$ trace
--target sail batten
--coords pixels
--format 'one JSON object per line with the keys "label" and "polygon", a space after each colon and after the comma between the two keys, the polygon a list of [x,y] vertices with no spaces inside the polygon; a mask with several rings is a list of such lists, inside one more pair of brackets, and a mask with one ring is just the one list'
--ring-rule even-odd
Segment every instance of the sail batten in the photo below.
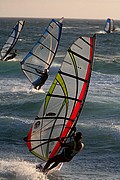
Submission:
{"label": "sail batten", "polygon": [[52,33],[47,30],[46,30],[57,42],[58,40]]}
{"label": "sail batten", "polygon": [[88,59],[82,56],[75,52],[70,49],[67,51],[79,57],[84,60],[89,62],[90,63],[92,62]]}
{"label": "sail batten", "polygon": [[39,42],[40,44],[50,51],[54,54],[56,53],[53,51],[48,47],[43,44],[44,43]]}
{"label": "sail batten", "polygon": [[[46,62],[46,61],[35,54],[33,54],[32,52],[29,52],[29,53],[46,64],[49,65],[49,63]],[[37,67],[38,65],[35,64]],[[34,64],[31,64],[31,65],[34,65]],[[28,64],[28,63],[25,63]],[[29,63],[30,64],[30,63]],[[29,66],[30,67],[30,66]],[[25,69],[24,70],[25,70]]]}
{"label": "sail batten", "polygon": [[[44,117],[38,117],[37,120],[40,119],[38,120],[45,119],[56,119],[63,120],[68,121],[66,120],[73,121],[72,119],[66,117],[58,116],[60,117],[55,116],[54,118],[50,116],[46,116]],[[39,140],[39,141],[43,141],[41,140],[43,139]],[[29,140],[27,141],[31,141],[33,140]]]}
{"label": "sail batten", "polygon": [[[95,36],[86,37],[78,38],[72,45],[68,50],[64,60],[61,67],[52,84],[46,96],[42,106],[34,123],[28,134],[27,140],[26,142],[29,150],[36,156],[45,161],[59,153],[61,149],[60,143],[58,141],[52,140],[58,137],[65,138],[69,138],[72,132],[72,128],[76,125],[84,104],[85,100],[87,94],[90,81],[92,67],[94,54],[95,40]],[[83,60],[82,57],[89,60],[90,61]],[[50,140],[43,141],[48,138]],[[76,56],[77,53],[80,56]],[[68,51],[71,49],[71,52]],[[31,141],[36,140],[38,141]],[[90,46],[87,45],[90,44]]]}
{"label": "sail batten", "polygon": [[79,38],[87,44],[87,45],[92,47],[93,48],[95,47],[87,41],[82,37]]}
{"label": "sail batten", "polygon": [[86,79],[83,79],[79,77],[75,76],[72,75],[65,72],[59,71],[60,74],[70,77],[74,79],[77,79],[81,81],[88,82]]}
{"label": "sail batten", "polygon": [[83,102],[81,100],[71,97],[67,96],[63,96],[52,94],[47,94],[47,96],[56,97],[58,98],[69,99],[76,101]]}
{"label": "sail batten", "polygon": [[[57,21],[53,19],[51,21],[43,34],[42,34],[37,42],[26,56],[21,63],[21,66],[24,73],[30,82],[31,82],[35,89],[40,89],[42,85],[43,85],[48,77],[48,72],[49,74],[50,67],[56,55],[60,40],[62,28],[62,24],[63,18],[59,21]],[[36,71],[35,66],[37,67],[37,73]],[[28,64],[32,64],[30,66],[26,65]],[[33,65],[33,69],[32,67]]]}

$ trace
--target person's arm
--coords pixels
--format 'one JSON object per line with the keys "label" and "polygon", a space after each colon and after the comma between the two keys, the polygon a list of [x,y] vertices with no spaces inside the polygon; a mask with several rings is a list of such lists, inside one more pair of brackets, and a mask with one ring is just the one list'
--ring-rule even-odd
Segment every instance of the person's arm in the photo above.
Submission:
{"label": "person's arm", "polygon": [[71,137],[77,136],[76,135],[76,127],[74,125],[71,129],[72,132]]}
{"label": "person's arm", "polygon": [[61,139],[59,139],[59,144],[60,142],[61,147],[71,147],[72,142],[66,143],[61,141]]}

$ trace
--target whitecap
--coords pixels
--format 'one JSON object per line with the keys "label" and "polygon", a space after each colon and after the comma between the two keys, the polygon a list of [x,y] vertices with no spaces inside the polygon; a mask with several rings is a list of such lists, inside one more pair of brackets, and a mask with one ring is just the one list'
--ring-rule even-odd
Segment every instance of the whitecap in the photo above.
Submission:
{"label": "whitecap", "polygon": [[10,159],[0,160],[0,167],[1,165],[0,172],[1,176],[6,176],[10,177],[8,176],[14,177],[19,180],[24,180],[22,179],[31,180],[48,180],[47,175],[46,177],[43,173],[37,172],[35,167],[36,167],[34,163],[28,162],[24,160],[22,160],[19,158],[15,159]]}

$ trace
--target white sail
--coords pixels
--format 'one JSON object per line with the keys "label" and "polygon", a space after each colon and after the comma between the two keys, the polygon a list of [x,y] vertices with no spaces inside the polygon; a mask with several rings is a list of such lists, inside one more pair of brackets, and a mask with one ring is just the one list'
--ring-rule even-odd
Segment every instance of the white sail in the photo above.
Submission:
{"label": "white sail", "polygon": [[114,23],[113,19],[108,18],[106,21],[105,25],[104,30],[106,33],[110,33],[114,31],[115,30]]}
{"label": "white sail", "polygon": [[68,138],[72,132],[73,127],[76,125],[79,116],[83,107],[87,93],[90,81],[91,74],[94,54],[95,42],[95,35],[90,37],[81,37],[76,40],[68,50],[65,58],[62,65],[51,86],[45,98],[43,105],[40,110],[37,116],[31,129],[30,130],[26,139],[27,145],[31,153],[43,160],[46,161],[60,152],[61,148],[59,141],[57,141],[55,137]]}
{"label": "white sail", "polygon": [[1,51],[1,60],[3,60],[4,61],[9,53],[13,50],[14,47],[18,40],[20,34],[23,28],[24,24],[25,21],[21,20],[20,21],[19,20],[13,29],[8,39],[3,47]]}
{"label": "white sail", "polygon": [[62,28],[62,24],[63,18],[59,21],[55,21],[57,20],[52,19],[44,33],[42,35],[32,49],[26,56],[21,63],[22,69],[28,79],[36,89],[40,89],[40,88],[45,82],[48,76],[49,69],[51,65],[57,51],[61,35]]}

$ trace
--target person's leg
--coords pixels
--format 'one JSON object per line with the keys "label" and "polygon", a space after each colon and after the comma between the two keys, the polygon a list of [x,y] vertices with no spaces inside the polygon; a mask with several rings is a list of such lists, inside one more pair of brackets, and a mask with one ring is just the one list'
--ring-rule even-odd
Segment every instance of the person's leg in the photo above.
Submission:
{"label": "person's leg", "polygon": [[56,165],[57,167],[59,163],[64,162],[69,162],[71,160],[67,160],[61,153],[59,156],[56,156],[56,160],[53,165],[49,168],[47,169],[50,170],[56,167]]}
{"label": "person's leg", "polygon": [[49,168],[47,169],[50,170],[56,167],[60,162],[58,162],[60,161],[56,162]]}
{"label": "person's leg", "polygon": [[[60,154],[58,155],[57,155],[49,159],[45,165],[43,171],[47,169],[51,169],[55,167],[61,162],[66,162],[66,159],[62,156],[64,155]],[[53,162],[55,163],[49,168],[50,164],[54,163]]]}
{"label": "person's leg", "polygon": [[43,169],[44,170],[49,169],[47,168],[51,165],[50,164],[56,161],[56,156],[54,156],[54,157],[49,159],[45,165]]}
{"label": "person's leg", "polygon": [[51,163],[51,159],[49,159],[45,165],[43,169],[44,170],[45,170],[49,167]]}

